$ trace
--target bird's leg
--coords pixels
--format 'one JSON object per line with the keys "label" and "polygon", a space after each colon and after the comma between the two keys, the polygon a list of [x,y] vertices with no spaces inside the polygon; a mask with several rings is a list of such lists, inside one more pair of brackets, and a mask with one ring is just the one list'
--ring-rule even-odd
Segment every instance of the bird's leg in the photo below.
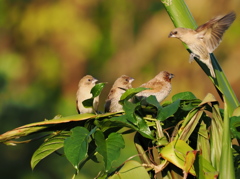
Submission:
{"label": "bird's leg", "polygon": [[190,63],[192,63],[193,62],[195,57],[199,59],[200,59],[200,56],[194,53],[190,53],[189,62]]}

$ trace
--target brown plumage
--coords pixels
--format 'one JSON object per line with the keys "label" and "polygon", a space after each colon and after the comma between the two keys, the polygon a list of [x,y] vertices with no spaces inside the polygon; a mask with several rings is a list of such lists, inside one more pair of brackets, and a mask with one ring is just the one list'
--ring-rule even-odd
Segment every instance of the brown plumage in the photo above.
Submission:
{"label": "brown plumage", "polygon": [[83,101],[92,97],[91,90],[95,85],[98,80],[93,77],[90,75],[86,75],[79,81],[77,94],[76,95],[76,104],[77,110],[79,114],[88,113],[94,113],[97,109],[99,101],[99,97],[94,98],[93,107],[94,108],[88,108],[84,107],[82,103]]}
{"label": "brown plumage", "polygon": [[122,105],[118,103],[123,93],[128,89],[132,88],[132,87],[131,83],[135,80],[134,79],[126,75],[123,75],[117,79],[114,83],[108,95],[105,105],[105,112],[115,112],[122,111]]}
{"label": "brown plumage", "polygon": [[151,95],[152,95],[156,96],[157,100],[159,103],[165,99],[169,94],[171,91],[171,80],[174,76],[174,75],[170,73],[165,71],[162,71],[152,79],[146,83],[143,84],[139,87],[152,88],[148,90],[145,90],[137,94],[137,97],[147,97]]}
{"label": "brown plumage", "polygon": [[222,37],[224,33],[229,27],[232,24],[236,17],[236,14],[232,12],[224,16],[218,16],[212,19],[204,24],[200,26],[195,30],[184,28],[177,28],[171,31],[169,35],[169,37],[174,37],[179,39],[183,42],[188,46],[192,53],[190,55],[190,62],[192,62],[194,58],[195,57],[196,57],[208,66],[212,76],[215,77],[214,69],[213,69],[209,53],[211,53],[217,48],[221,41]]}

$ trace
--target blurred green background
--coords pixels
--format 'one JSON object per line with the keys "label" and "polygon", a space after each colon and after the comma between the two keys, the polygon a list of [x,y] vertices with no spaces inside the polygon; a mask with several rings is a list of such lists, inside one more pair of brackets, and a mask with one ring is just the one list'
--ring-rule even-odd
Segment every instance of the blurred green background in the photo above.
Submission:
{"label": "blurred green background", "polygon": [[[75,98],[78,82],[84,75],[91,74],[101,82],[109,82],[100,97],[101,103],[98,109],[103,110],[103,104],[110,88],[115,79],[124,74],[134,77],[133,87],[137,87],[152,78],[163,69],[172,73],[176,76],[172,82],[173,88],[168,100],[175,94],[184,91],[191,91],[202,100],[207,93],[212,93],[220,100],[212,84],[196,63],[188,64],[189,55],[178,39],[168,39],[169,32],[174,28],[172,23],[159,0],[146,1],[138,0],[76,0],[72,1],[60,0],[10,0],[8,1],[0,1],[0,121],[0,134],[25,124],[53,118],[57,113],[65,116],[77,114],[75,106]],[[237,19],[224,36],[223,41],[215,53],[217,58],[239,99],[240,95],[239,86],[240,74],[239,69],[240,51],[240,1],[234,0],[227,1],[223,0],[210,0],[195,1],[187,0],[186,2],[199,25],[219,14],[225,14],[233,10],[237,13]],[[38,179],[43,178],[48,179],[56,178],[60,179],[71,178],[74,170],[70,163],[63,157],[59,157],[54,154],[45,159],[32,171],[30,167],[31,154],[38,148],[42,141],[26,144],[21,144],[15,147],[11,147],[0,144],[0,158],[1,162],[0,173],[1,178],[32,179]],[[135,149],[132,143],[132,134],[125,137],[127,146],[122,152],[121,158],[115,166],[117,166],[136,153]],[[92,163],[88,163],[77,178],[87,179],[96,176],[101,166]]]}

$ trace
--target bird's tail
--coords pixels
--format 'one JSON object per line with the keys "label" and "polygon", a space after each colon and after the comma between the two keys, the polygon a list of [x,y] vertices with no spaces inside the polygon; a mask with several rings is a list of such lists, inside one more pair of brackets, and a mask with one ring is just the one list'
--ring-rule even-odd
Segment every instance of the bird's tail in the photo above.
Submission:
{"label": "bird's tail", "polygon": [[211,62],[211,59],[204,61],[208,68],[209,68],[211,75],[211,76],[215,78],[216,76]]}

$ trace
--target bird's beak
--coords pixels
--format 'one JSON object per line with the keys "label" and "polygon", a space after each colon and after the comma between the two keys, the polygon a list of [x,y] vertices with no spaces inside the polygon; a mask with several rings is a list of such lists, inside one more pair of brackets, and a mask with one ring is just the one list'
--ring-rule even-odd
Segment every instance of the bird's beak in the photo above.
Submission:
{"label": "bird's beak", "polygon": [[174,36],[171,31],[170,34],[169,33],[168,38],[174,37]]}
{"label": "bird's beak", "polygon": [[93,80],[92,80],[93,85],[94,84],[98,81],[95,77]]}
{"label": "bird's beak", "polygon": [[135,79],[134,78],[130,78],[129,82],[132,83]]}
{"label": "bird's beak", "polygon": [[174,78],[174,74],[169,74],[169,79],[170,79]]}

